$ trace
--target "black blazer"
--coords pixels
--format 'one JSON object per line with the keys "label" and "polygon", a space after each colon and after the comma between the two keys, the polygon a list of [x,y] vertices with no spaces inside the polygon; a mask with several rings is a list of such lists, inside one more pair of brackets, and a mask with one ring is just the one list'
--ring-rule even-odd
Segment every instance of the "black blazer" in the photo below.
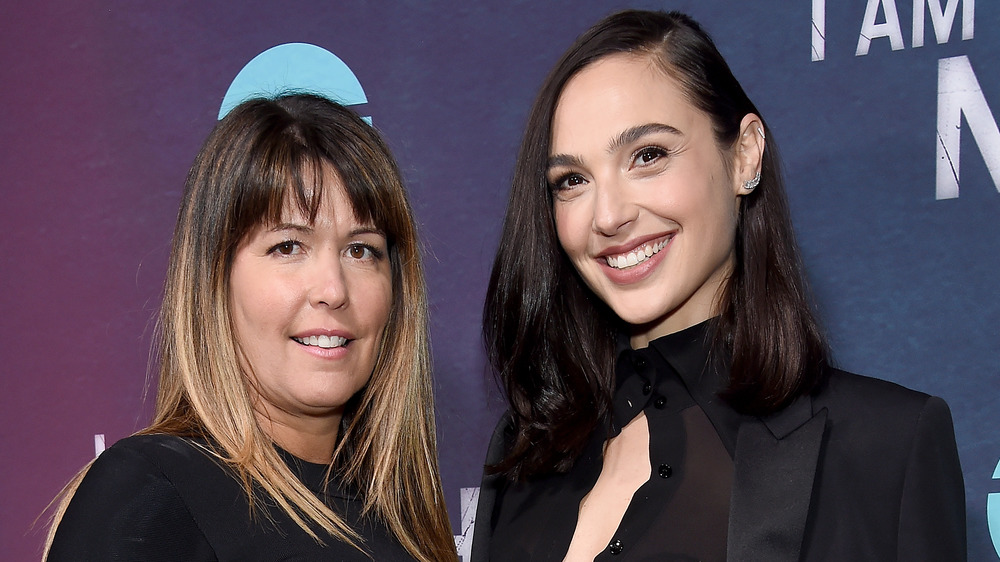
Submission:
{"label": "black blazer", "polygon": [[[835,370],[814,395],[802,397],[779,412],[763,418],[747,417],[739,429],[734,460],[734,478],[730,509],[727,556],[730,561],[933,561],[952,562],[966,560],[965,491],[950,414],[943,400],[887,382]],[[502,508],[503,478],[485,475],[480,492],[471,558],[473,562],[487,562],[494,510]],[[510,422],[506,415],[496,429],[487,454],[487,465],[497,462],[504,454]]]}

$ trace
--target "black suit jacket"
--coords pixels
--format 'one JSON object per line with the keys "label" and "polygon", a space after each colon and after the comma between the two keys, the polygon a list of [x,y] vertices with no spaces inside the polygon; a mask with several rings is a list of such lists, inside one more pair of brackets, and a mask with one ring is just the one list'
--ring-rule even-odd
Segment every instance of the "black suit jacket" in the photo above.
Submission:
{"label": "black suit jacket", "polygon": [[[884,381],[834,370],[819,392],[801,398],[776,414],[763,418],[747,417],[739,429],[734,460],[734,479],[730,510],[727,558],[732,561],[933,561],[952,562],[966,560],[966,539],[964,486],[949,409],[943,400]],[[482,483],[474,533],[472,561],[487,561],[494,509],[503,509],[498,500],[505,480],[498,476],[485,476]],[[491,441],[486,464],[498,462],[505,450],[510,421],[505,415]]]}

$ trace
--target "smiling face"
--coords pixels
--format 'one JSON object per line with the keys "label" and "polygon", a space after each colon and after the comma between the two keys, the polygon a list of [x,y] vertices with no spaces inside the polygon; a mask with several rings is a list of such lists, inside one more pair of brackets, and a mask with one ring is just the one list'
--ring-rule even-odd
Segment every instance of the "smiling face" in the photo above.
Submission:
{"label": "smiling face", "polygon": [[[382,334],[388,319],[392,297],[391,271],[386,238],[375,226],[357,221],[338,176],[326,169],[323,199],[313,223],[293,204],[287,204],[279,225],[262,225],[248,235],[236,251],[230,275],[230,306],[236,336],[259,395],[256,407],[266,430],[313,432],[314,423],[336,432],[346,402],[367,383],[375,364]],[[272,439],[283,443],[271,432]]]}
{"label": "smiling face", "polygon": [[[709,116],[692,105],[675,82],[651,58],[617,53],[590,64],[568,81],[560,96],[553,116],[548,179],[554,190],[554,212],[559,242],[586,283],[621,318],[633,326],[633,347],[643,347],[653,338],[691,326],[715,315],[715,301],[733,266],[738,207],[743,177],[759,165],[759,156],[756,162],[728,155],[737,152],[718,147]],[[753,132],[757,117],[748,115],[743,128]]]}

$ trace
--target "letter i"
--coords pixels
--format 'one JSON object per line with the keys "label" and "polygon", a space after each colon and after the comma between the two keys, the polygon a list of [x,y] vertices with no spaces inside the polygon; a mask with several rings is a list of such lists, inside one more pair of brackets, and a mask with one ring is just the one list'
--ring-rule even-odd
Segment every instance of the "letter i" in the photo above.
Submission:
{"label": "letter i", "polygon": [[825,0],[812,0],[812,62],[825,60]]}

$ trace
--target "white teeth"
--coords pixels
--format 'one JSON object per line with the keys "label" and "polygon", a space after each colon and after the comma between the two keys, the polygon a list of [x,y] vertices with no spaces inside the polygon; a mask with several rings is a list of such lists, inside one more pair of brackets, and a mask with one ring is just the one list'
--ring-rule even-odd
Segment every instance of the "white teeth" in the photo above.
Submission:
{"label": "white teeth", "polygon": [[606,259],[607,264],[612,267],[618,269],[622,269],[636,265],[646,260],[663,249],[672,237],[666,239],[656,244],[648,244],[643,247],[625,254],[614,256],[608,256]]}
{"label": "white teeth", "polygon": [[296,341],[304,345],[310,346],[314,346],[326,349],[340,347],[346,344],[348,340],[345,337],[320,335],[321,336],[311,336],[303,338],[292,338]]}

